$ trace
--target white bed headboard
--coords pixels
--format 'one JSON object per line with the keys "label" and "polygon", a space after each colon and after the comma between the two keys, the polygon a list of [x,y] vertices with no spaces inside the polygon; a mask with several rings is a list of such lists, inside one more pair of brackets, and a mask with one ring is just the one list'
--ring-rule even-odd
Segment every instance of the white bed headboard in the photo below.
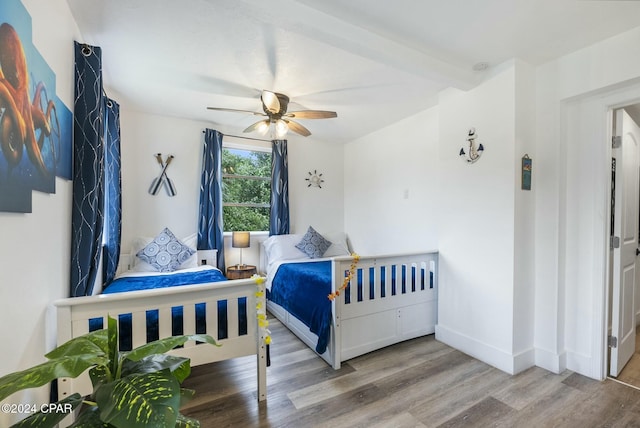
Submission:
{"label": "white bed headboard", "polygon": [[[196,256],[198,265],[209,265],[217,268],[217,250],[198,250]],[[127,253],[120,253],[120,259],[119,264],[116,272],[116,276],[117,276],[127,271],[132,269],[135,263],[135,254]]]}

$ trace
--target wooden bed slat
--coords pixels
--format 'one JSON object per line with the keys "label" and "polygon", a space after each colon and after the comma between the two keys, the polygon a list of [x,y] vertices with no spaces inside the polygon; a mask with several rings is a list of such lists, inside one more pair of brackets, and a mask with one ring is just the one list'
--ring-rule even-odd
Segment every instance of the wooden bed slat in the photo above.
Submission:
{"label": "wooden bed slat", "polygon": [[238,308],[238,299],[229,299],[227,302],[227,319],[228,337],[229,339],[239,337]]}
{"label": "wooden bed slat", "polygon": [[216,301],[210,300],[206,302],[206,329],[207,333],[217,341],[219,340],[218,333],[218,306]]}
{"label": "wooden bed slat", "polygon": [[158,314],[158,318],[159,338],[167,337],[172,335],[172,328],[171,311],[171,307],[160,307]]}

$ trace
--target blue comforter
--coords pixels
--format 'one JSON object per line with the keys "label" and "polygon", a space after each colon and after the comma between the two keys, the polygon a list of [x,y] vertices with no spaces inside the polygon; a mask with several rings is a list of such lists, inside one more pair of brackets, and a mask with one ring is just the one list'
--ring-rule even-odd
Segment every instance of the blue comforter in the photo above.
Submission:
{"label": "blue comforter", "polygon": [[319,339],[315,350],[320,354],[324,353],[328,344],[331,324],[331,302],[327,297],[331,292],[331,284],[332,278],[330,261],[318,261],[320,262],[288,263],[280,265],[273,279],[268,298],[275,303],[283,307],[291,314],[308,326],[311,332],[317,335]]}
{"label": "blue comforter", "polygon": [[[117,279],[104,289],[103,294],[108,294],[133,291],[154,289],[222,281],[227,281],[220,270],[207,270],[183,272],[169,275],[135,276],[122,277]],[[132,318],[131,314],[121,314],[119,318],[120,351],[132,350],[131,331],[131,324]],[[148,342],[159,339],[158,310],[148,310],[146,314],[147,338]],[[227,337],[227,303],[225,299],[218,302],[218,339],[223,339]],[[183,306],[174,306],[172,310],[172,335],[183,335]],[[195,305],[196,327],[196,333],[206,333],[206,306],[203,302]],[[247,334],[246,298],[240,298],[238,302],[239,308],[239,335]],[[105,328],[101,319],[91,319],[89,327],[90,331]]]}
{"label": "blue comforter", "polygon": [[226,279],[220,270],[215,269],[184,272],[167,275],[133,276],[122,277],[115,280],[104,289],[103,294],[153,289],[193,284],[199,284],[211,282],[225,281]]}

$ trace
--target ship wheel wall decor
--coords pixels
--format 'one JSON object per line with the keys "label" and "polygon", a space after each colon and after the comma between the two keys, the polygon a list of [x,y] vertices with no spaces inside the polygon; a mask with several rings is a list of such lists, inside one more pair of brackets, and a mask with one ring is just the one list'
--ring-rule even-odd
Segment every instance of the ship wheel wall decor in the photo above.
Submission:
{"label": "ship wheel wall decor", "polygon": [[324,181],[324,179],[322,179],[323,174],[322,173],[318,173],[315,169],[312,174],[312,172],[308,172],[309,176],[305,179],[308,183],[308,187],[315,187],[322,188],[322,184]]}

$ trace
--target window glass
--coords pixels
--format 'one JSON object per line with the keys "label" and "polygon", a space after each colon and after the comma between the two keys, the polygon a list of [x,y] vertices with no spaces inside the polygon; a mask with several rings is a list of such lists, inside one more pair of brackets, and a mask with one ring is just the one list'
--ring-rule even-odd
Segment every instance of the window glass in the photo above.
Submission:
{"label": "window glass", "polygon": [[269,231],[271,152],[232,148],[223,148],[222,162],[223,176],[222,182],[223,186],[223,219],[225,231]]}

